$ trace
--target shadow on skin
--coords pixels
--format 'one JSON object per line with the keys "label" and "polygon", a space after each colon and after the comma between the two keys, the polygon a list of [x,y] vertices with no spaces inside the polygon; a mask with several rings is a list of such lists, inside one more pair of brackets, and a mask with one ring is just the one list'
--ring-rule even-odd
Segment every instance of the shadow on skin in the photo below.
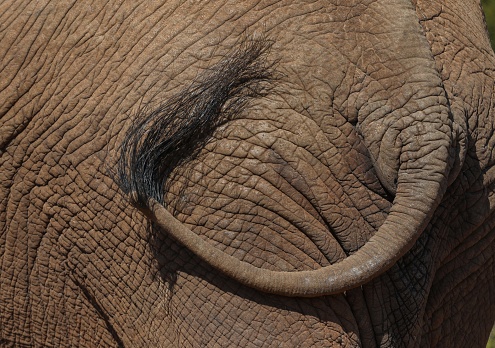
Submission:
{"label": "shadow on skin", "polygon": [[[162,232],[158,226],[154,226],[150,229],[153,236],[150,245],[155,257],[158,274],[163,282],[167,285],[171,295],[168,299],[168,313],[174,317],[174,306],[184,304],[180,302],[173,304],[172,296],[186,296],[185,286],[192,287],[199,284],[196,300],[203,300],[212,304],[223,294],[227,294],[229,299],[227,306],[222,309],[228,312],[231,305],[233,310],[241,310],[248,307],[255,312],[257,307],[261,311],[252,313],[258,321],[271,321],[278,316],[284,321],[289,320],[285,312],[298,313],[298,317],[312,317],[319,324],[315,330],[321,335],[335,335],[335,325],[327,325],[333,323],[345,328],[344,331],[350,336],[359,337],[362,341],[362,333],[349,327],[356,327],[355,319],[352,312],[352,306],[348,298],[354,299],[362,294],[360,289],[356,290],[359,294],[353,292],[349,298],[345,295],[328,296],[309,298],[292,298],[262,293],[258,291],[245,286],[226,276],[203,261],[187,249]],[[177,284],[179,272],[201,280],[200,281],[183,284],[178,288]],[[201,317],[196,312],[196,308],[184,308],[188,311],[187,315]],[[232,321],[223,324],[227,330],[231,330]],[[218,289],[212,293],[212,286],[204,287],[206,282]],[[265,317],[258,314],[264,311],[270,315]],[[243,322],[242,313],[237,319]],[[284,331],[290,331],[289,327]]]}

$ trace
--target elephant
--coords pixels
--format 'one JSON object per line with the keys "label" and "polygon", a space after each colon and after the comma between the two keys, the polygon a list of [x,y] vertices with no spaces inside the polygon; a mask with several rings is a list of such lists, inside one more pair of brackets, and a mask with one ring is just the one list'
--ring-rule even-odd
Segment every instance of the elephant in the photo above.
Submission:
{"label": "elephant", "polygon": [[18,1],[6,0],[1,3],[0,137],[0,347],[484,347],[495,318],[495,55],[490,45],[479,0],[312,0],[206,1],[200,0]]}

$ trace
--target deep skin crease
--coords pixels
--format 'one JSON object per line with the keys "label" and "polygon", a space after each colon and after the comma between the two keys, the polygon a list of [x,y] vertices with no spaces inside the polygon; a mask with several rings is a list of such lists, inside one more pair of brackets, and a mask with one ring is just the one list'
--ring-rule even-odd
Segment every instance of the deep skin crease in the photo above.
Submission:
{"label": "deep skin crease", "polygon": [[[494,117],[495,55],[491,49],[478,0],[235,1],[40,1],[1,1],[0,12],[0,346],[11,347],[443,347],[484,347],[495,317]],[[329,269],[342,269],[331,278],[345,280],[334,293],[316,280],[307,281],[317,290],[308,295],[306,286],[286,279]],[[263,275],[261,285],[242,269],[246,265]],[[182,236],[188,233],[201,243],[186,244]],[[227,254],[239,268],[222,262]]]}

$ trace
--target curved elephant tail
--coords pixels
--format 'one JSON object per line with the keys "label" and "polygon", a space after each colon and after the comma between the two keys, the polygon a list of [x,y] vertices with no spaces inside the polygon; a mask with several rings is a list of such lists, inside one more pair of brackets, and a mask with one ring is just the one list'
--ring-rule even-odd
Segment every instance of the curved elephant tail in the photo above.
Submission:
{"label": "curved elephant tail", "polygon": [[316,270],[290,272],[274,271],[258,268],[229,255],[205,241],[171,215],[163,205],[163,194],[165,183],[173,168],[200,148],[212,130],[242,109],[250,99],[267,93],[274,72],[263,58],[269,46],[264,42],[255,40],[244,45],[235,55],[228,56],[192,86],[133,126],[124,141],[118,171],[120,185],[124,192],[130,195],[133,204],[148,212],[161,228],[203,260],[223,273],[245,285],[265,292],[287,296],[311,297],[339,293],[363,284],[387,270],[410,249],[426,227],[445,192],[452,163],[452,150],[456,142],[450,122],[448,106],[446,101],[432,112],[419,111],[412,117],[409,125],[403,127],[393,144],[401,145],[398,158],[391,159],[399,166],[390,177],[397,177],[396,198],[387,218],[372,238],[355,253],[340,262]]}
{"label": "curved elephant tail", "polygon": [[[340,293],[366,283],[388,269],[409,250],[423,231],[440,200],[447,185],[446,178],[437,183],[429,178],[406,183],[408,174],[399,175],[397,195],[388,217],[373,237],[355,253],[340,262],[316,270],[291,272],[275,271],[258,268],[225,253],[202,239],[175,218],[156,200],[150,200],[150,208],[154,219],[161,228],[210,265],[239,282],[263,292],[294,297],[313,297]],[[439,171],[423,175],[439,176]]]}

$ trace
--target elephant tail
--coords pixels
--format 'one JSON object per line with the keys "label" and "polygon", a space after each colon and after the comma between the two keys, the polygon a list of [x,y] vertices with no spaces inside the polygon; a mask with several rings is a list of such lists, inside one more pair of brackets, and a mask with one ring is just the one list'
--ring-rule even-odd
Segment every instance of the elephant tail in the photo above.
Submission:
{"label": "elephant tail", "polygon": [[[446,185],[446,180],[435,182],[428,179],[405,183],[399,182],[396,199],[386,220],[373,237],[355,253],[337,263],[315,270],[290,272],[269,270],[256,267],[227,254],[201,238],[170,214],[165,207],[154,199],[150,199],[150,208],[153,218],[161,228],[206,262],[228,276],[245,285],[267,293],[293,297],[315,297],[340,293],[364,284],[387,270],[410,249],[426,227],[442,196]],[[399,181],[406,180],[407,174],[399,175]]]}
{"label": "elephant tail", "polygon": [[143,209],[166,232],[207,263],[240,283],[264,292],[286,296],[303,297],[312,297],[339,293],[364,284],[387,270],[410,249],[426,227],[442,198],[447,187],[452,165],[452,150],[455,146],[456,141],[446,102],[433,112],[417,111],[409,125],[400,126],[401,130],[391,147],[398,144],[400,148],[392,161],[397,164],[387,186],[395,188],[396,179],[396,196],[388,216],[382,225],[366,244],[353,254],[339,262],[316,270],[290,272],[261,269],[227,254],[201,238],[173,216],[163,205],[163,193],[166,179],[174,167],[181,164],[186,154],[195,153],[201,143],[198,139],[207,139],[208,133],[242,109],[250,99],[267,93],[268,82],[273,76],[270,66],[262,59],[269,46],[261,41],[252,41],[236,53],[212,68],[205,78],[134,126],[125,139],[119,165],[120,186],[131,198],[134,205]]}

